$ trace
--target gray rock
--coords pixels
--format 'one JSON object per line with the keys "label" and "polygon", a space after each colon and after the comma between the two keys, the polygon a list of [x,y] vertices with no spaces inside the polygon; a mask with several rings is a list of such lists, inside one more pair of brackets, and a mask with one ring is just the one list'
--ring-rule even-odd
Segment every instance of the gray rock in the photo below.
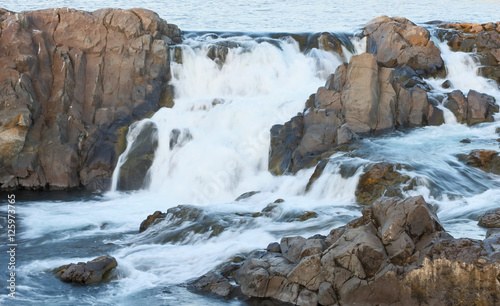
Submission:
{"label": "gray rock", "polygon": [[118,190],[135,190],[143,188],[147,180],[147,173],[153,162],[155,151],[158,145],[158,131],[156,125],[152,122],[147,122],[142,125],[141,129],[131,147],[126,158],[128,159],[125,162],[120,168],[120,173],[117,186]]}

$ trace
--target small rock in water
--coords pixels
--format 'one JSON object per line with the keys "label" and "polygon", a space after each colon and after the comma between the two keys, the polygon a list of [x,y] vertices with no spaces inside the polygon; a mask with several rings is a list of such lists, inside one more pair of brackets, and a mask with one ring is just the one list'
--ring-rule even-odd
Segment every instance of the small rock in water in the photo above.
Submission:
{"label": "small rock in water", "polygon": [[163,220],[164,220],[167,215],[166,213],[162,213],[161,211],[157,211],[147,217],[140,225],[139,233],[143,232],[151,226]]}
{"label": "small rock in water", "polygon": [[447,81],[443,82],[441,86],[443,87],[441,88],[447,89],[451,87],[452,85],[452,84],[449,80],[445,80]]}
{"label": "small rock in water", "polygon": [[495,133],[500,134],[500,127],[499,127],[495,129]]}
{"label": "small rock in water", "polygon": [[461,139],[460,143],[471,143],[471,140],[468,138],[466,138],[462,140]]}
{"label": "small rock in water", "polygon": [[63,265],[57,269],[56,277],[60,279],[65,282],[80,283],[78,284],[88,285],[96,283],[101,281],[105,273],[109,271],[117,266],[117,262],[115,258],[109,255],[106,255],[99,257],[85,263],[84,262],[80,262],[76,264]]}
{"label": "small rock in water", "polygon": [[240,201],[251,197],[256,194],[260,193],[260,191],[252,191],[244,193],[235,199],[235,201]]}

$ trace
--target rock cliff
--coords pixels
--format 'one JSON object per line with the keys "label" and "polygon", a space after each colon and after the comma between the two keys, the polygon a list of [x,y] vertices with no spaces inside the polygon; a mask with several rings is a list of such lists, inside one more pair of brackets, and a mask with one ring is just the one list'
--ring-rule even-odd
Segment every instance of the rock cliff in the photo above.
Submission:
{"label": "rock cliff", "polygon": [[179,28],[163,20],[154,12],[141,9],[124,10],[116,9],[105,9],[89,12],[64,8],[18,13],[0,10],[0,189],[24,188],[29,189],[53,189],[84,188],[94,190],[108,188],[113,169],[120,153],[124,150],[127,127],[133,122],[143,118],[163,106],[171,106],[170,68],[168,46],[181,42]]}

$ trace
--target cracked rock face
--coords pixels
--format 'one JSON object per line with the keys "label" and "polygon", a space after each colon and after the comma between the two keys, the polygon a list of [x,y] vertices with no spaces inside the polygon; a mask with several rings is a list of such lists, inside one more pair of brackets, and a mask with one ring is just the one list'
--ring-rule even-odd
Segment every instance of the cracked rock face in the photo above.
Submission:
{"label": "cracked rock face", "polygon": [[[383,198],[363,210],[363,216],[342,227],[333,229],[327,237],[317,235],[308,239],[301,237],[287,237],[282,239],[279,247],[268,247],[267,251],[255,252],[232,274],[219,275],[217,283],[230,283],[234,280],[238,284],[230,290],[240,289],[243,296],[277,300],[300,305],[368,305],[381,304],[428,305],[465,303],[473,304],[479,300],[488,306],[497,303],[500,296],[500,284],[497,279],[500,273],[500,265],[497,260],[499,253],[497,235],[483,241],[469,239],[455,239],[445,232],[431,206],[421,197],[413,197],[403,200],[396,198]],[[225,296],[221,291],[212,290],[213,293]]]}
{"label": "cracked rock face", "polygon": [[154,12],[141,9],[124,10],[116,9],[106,9],[89,12],[67,9],[48,9],[46,10],[18,13],[0,11],[0,127],[0,189],[18,188],[35,189],[63,189],[83,187],[92,190],[107,188],[118,157],[124,148],[124,135],[128,125],[165,105],[171,105],[168,82],[171,76],[168,54],[168,45],[181,42],[179,29],[163,20]]}

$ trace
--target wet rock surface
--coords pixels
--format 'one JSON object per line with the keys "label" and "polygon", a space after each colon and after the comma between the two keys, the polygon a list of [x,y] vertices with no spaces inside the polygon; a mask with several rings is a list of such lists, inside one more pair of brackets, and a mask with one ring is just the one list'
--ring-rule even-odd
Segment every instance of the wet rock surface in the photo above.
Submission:
{"label": "wet rock surface", "polygon": [[91,190],[102,190],[109,187],[111,175],[119,155],[125,148],[125,127],[166,105],[171,105],[171,89],[167,83],[171,79],[168,51],[169,46],[181,42],[179,29],[175,25],[169,24],[152,11],[137,9],[128,10],[106,9],[88,12],[64,8],[18,13],[3,11],[0,17],[0,84],[3,89],[0,98],[0,189],[52,189],[85,188]]}
{"label": "wet rock surface", "polygon": [[118,180],[117,190],[137,190],[143,188],[147,180],[147,173],[153,162],[155,151],[158,145],[158,131],[156,125],[152,122],[146,122],[142,127],[134,142],[133,142],[127,155],[127,159],[123,165],[121,165]]}
{"label": "wet rock surface", "polygon": [[157,211],[147,217],[140,225],[139,232],[140,233],[146,230],[151,226],[163,220],[167,217],[167,213],[162,213],[161,211]]}
{"label": "wet rock surface", "polygon": [[467,155],[465,160],[468,165],[478,168],[486,172],[490,172],[495,174],[500,175],[500,158],[497,151],[491,150],[486,150],[476,149],[478,150],[473,150]]}
{"label": "wet rock surface", "polygon": [[396,170],[397,166],[387,163],[378,163],[369,167],[365,173],[360,177],[358,185],[355,192],[357,202],[364,205],[371,204],[376,200],[382,196],[389,196],[402,195],[402,186],[410,181],[409,177],[402,174]]}
{"label": "wet rock surface", "polygon": [[[404,304],[409,305],[459,303],[472,304],[479,300],[488,305],[496,303],[500,296],[500,287],[497,280],[500,270],[500,265],[495,258],[499,255],[498,237],[492,234],[484,241],[469,239],[455,239],[444,231],[432,207],[420,197],[412,197],[404,200],[396,198],[382,198],[363,210],[363,216],[342,227],[333,229],[327,237],[318,235],[306,239],[300,236],[283,238],[280,243],[271,243],[265,251],[255,251],[239,266],[223,276],[220,272],[210,284],[210,273],[201,278],[204,287],[215,288],[212,292],[228,298],[230,292],[239,290],[245,298],[253,297],[263,301],[270,299],[300,305]],[[232,284],[230,289],[223,288],[228,284]]]}
{"label": "wet rock surface", "polygon": [[84,262],[80,262],[76,264],[71,264],[62,266],[57,269],[56,277],[60,279],[65,282],[77,283],[84,285],[89,285],[100,282],[103,278],[104,274],[114,268],[118,265],[116,260],[113,256],[106,255],[94,259],[85,263]]}
{"label": "wet rock surface", "polygon": [[469,52],[473,52],[477,54],[482,65],[479,69],[479,74],[487,78],[492,79],[500,84],[500,22],[495,23],[491,22],[482,24],[474,23],[446,23],[438,25],[441,29],[437,34],[440,39],[448,41],[448,44],[453,51]]}
{"label": "wet rock surface", "polygon": [[[349,63],[341,64],[333,74],[329,76],[324,87],[320,87],[307,101],[305,111],[294,117],[283,125],[276,125],[271,128],[271,145],[268,168],[270,172],[276,175],[295,173],[301,169],[313,166],[323,159],[337,150],[343,145],[352,143],[361,137],[380,135],[394,130],[433,125],[440,125],[444,123],[444,113],[435,97],[429,95],[430,87],[424,79],[428,77],[445,77],[445,68],[440,51],[430,39],[429,31],[404,18],[381,16],[367,23],[362,34],[367,38],[367,52],[351,57]],[[466,93],[456,90],[447,95],[444,106],[451,110],[456,117],[458,122],[473,125],[494,120],[493,115],[500,110],[494,97],[472,90]],[[490,54],[492,58],[485,67],[497,67],[500,56],[499,50],[496,24],[482,25],[483,30],[473,35],[478,41],[475,46],[482,52]],[[339,39],[323,33],[318,38],[326,50],[338,50]],[[452,83],[445,81],[442,87],[449,88]],[[485,33],[489,33],[486,37],[478,38]],[[440,37],[447,36],[441,33]]]}

